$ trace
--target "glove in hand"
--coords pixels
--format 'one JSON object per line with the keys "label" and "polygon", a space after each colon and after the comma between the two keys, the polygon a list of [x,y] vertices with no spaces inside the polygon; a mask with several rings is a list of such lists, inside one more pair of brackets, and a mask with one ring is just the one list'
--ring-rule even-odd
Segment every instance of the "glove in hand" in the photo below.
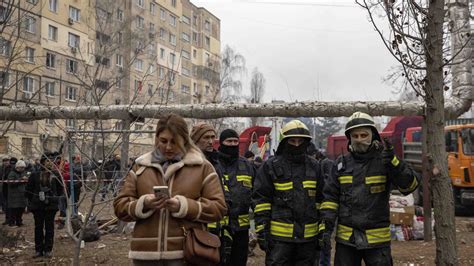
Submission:
{"label": "glove in hand", "polygon": [[331,250],[331,233],[326,231],[325,231],[321,233],[320,233],[318,241],[319,241],[319,245],[322,251],[326,253],[329,253]]}
{"label": "glove in hand", "polygon": [[383,139],[384,143],[384,149],[382,152],[382,156],[383,164],[386,166],[394,167],[394,165],[392,163],[392,161],[395,156],[394,146],[392,144],[388,139],[389,138],[385,138]]}

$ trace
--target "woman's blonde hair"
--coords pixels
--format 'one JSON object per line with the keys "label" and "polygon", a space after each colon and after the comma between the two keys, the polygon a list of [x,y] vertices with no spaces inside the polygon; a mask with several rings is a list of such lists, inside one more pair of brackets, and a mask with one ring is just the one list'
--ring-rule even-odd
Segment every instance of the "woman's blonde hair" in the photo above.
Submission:
{"label": "woman's blonde hair", "polygon": [[157,138],[161,132],[167,129],[171,132],[174,137],[174,140],[179,149],[183,154],[183,155],[187,153],[192,147],[199,151],[199,150],[195,145],[191,139],[189,133],[188,126],[185,120],[180,116],[176,114],[169,114],[159,118],[157,125],[155,138]]}

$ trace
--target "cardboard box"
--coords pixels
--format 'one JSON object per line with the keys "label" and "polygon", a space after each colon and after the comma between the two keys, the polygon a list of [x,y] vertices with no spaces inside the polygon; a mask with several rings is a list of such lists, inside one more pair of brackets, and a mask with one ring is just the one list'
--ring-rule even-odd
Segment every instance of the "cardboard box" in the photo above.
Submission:
{"label": "cardboard box", "polygon": [[415,215],[415,206],[405,206],[407,207],[403,207],[405,213],[407,213]]}
{"label": "cardboard box", "polygon": [[405,225],[412,226],[413,224],[414,214],[403,212],[390,212],[390,222],[391,224],[400,225]]}

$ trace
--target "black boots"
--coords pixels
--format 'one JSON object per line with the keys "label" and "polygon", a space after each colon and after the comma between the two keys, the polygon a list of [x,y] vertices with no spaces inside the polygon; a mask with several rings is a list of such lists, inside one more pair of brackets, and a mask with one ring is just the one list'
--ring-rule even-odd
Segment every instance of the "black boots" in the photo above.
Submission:
{"label": "black boots", "polygon": [[35,252],[35,255],[34,253],[33,258],[37,258],[43,256],[43,253],[41,252]]}

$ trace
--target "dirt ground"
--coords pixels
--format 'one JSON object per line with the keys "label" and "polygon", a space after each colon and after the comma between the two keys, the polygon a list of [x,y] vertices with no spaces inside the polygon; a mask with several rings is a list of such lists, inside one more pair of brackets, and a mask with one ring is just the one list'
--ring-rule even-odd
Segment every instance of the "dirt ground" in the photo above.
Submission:
{"label": "dirt ground", "polygon": [[[68,265],[72,262],[73,250],[73,242],[67,236],[65,230],[56,230],[53,257],[50,259],[34,259],[31,257],[34,252],[34,241],[33,218],[31,213],[24,214],[25,226],[18,228],[8,228],[7,230],[12,233],[20,232],[24,239],[14,248],[0,250],[0,265]],[[99,241],[86,243],[84,248],[81,251],[81,265],[131,265],[127,257],[129,246],[130,235],[104,234]],[[435,252],[435,242],[413,241],[402,242],[392,241],[392,252],[395,265],[434,265]],[[460,265],[474,265],[474,232],[468,230],[467,224],[474,222],[474,217],[456,217],[457,231],[457,240],[459,253]],[[249,258],[248,265],[263,265],[264,257],[258,246],[255,251],[256,255]]]}

